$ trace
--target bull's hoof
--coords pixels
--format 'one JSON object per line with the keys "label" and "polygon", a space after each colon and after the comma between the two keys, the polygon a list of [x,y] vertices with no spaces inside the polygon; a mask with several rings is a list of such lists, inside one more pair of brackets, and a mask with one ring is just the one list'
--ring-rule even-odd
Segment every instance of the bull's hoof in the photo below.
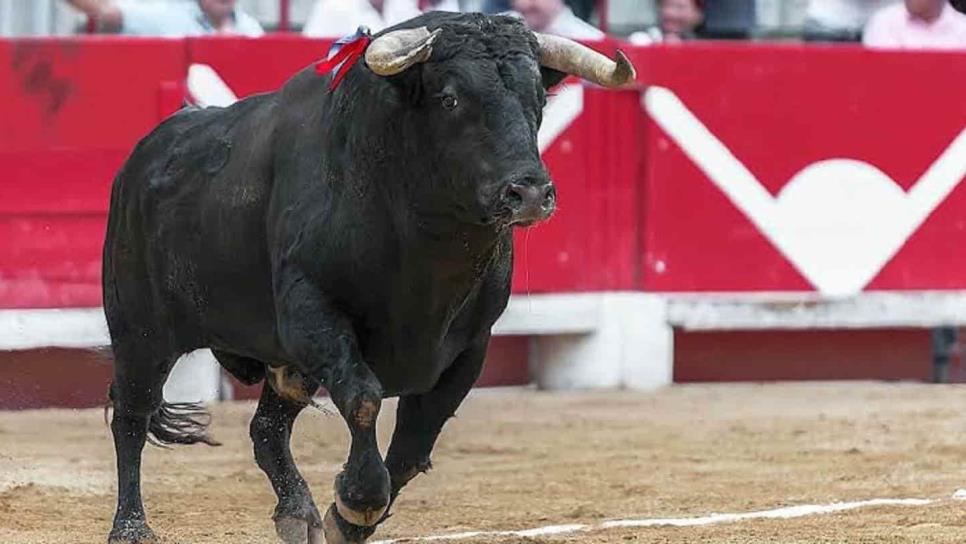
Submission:
{"label": "bull's hoof", "polygon": [[[345,521],[340,524],[339,515],[336,511],[335,504],[328,509],[323,521],[323,528],[326,544],[363,544],[367,540],[367,536],[346,534],[354,531],[342,531]],[[368,533],[372,531],[364,531]]]}
{"label": "bull's hoof", "polygon": [[126,520],[115,522],[108,539],[108,544],[159,544],[160,540],[156,536],[144,520]]}
{"label": "bull's hoof", "polygon": [[298,494],[285,500],[280,500],[273,516],[277,536],[285,544],[323,544],[321,516],[306,488],[305,494]]}
{"label": "bull's hoof", "polygon": [[322,529],[314,524],[303,519],[286,517],[275,519],[276,534],[282,543],[287,544],[324,544]]}
{"label": "bull's hoof", "polygon": [[364,527],[374,526],[382,519],[388,508],[390,500],[390,485],[388,472],[381,464],[375,469],[367,471],[360,471],[365,477],[349,478],[344,472],[335,479],[335,504],[338,512],[344,520],[354,525]]}
{"label": "bull's hoof", "polygon": [[354,525],[369,527],[374,525],[381,520],[389,505],[383,507],[354,509],[344,504],[340,498],[338,493],[336,493],[335,503],[339,513],[345,520]]}

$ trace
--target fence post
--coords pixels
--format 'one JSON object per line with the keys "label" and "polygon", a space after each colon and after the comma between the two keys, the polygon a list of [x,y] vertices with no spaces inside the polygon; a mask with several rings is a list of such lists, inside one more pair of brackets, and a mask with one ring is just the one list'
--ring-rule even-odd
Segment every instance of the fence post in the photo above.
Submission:
{"label": "fence post", "polygon": [[290,0],[279,0],[279,15],[278,32],[286,32],[290,31],[291,22],[290,19]]}

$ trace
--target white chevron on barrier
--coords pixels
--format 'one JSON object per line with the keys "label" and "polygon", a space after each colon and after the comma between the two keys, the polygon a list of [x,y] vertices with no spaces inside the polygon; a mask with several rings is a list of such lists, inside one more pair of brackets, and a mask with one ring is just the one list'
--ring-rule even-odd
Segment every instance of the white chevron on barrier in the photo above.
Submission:
{"label": "white chevron on barrier", "polygon": [[857,294],[874,278],[966,175],[966,130],[962,131],[907,192],[891,178],[874,165],[854,159],[834,158],[805,166],[773,197],[754,175],[700,119],[669,89],[654,86],[645,93],[644,107],[661,128],[722,192],[823,295],[843,297]]}
{"label": "white chevron on barrier", "polygon": [[237,96],[227,84],[213,68],[206,64],[194,63],[189,66],[187,78],[187,87],[191,98],[195,104],[201,107],[227,107],[238,101]]}
{"label": "white chevron on barrier", "polygon": [[583,84],[568,84],[560,86],[549,99],[543,113],[543,120],[538,135],[538,148],[541,154],[545,152],[570,125],[579,117],[583,110]]}

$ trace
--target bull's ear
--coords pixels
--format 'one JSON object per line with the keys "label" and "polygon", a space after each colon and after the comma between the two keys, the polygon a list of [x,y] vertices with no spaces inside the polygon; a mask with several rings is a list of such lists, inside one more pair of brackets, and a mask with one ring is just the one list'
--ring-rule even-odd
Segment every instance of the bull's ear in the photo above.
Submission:
{"label": "bull's ear", "polygon": [[567,77],[566,73],[547,67],[542,66],[540,67],[542,82],[544,89],[548,90],[558,84]]}

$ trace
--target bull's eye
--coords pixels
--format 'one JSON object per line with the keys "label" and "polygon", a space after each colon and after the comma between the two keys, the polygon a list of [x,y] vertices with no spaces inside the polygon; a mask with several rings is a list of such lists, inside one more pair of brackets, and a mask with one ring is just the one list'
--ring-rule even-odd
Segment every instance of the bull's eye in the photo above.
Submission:
{"label": "bull's eye", "polygon": [[451,95],[444,95],[441,100],[443,107],[449,110],[455,109],[458,104],[457,98]]}

